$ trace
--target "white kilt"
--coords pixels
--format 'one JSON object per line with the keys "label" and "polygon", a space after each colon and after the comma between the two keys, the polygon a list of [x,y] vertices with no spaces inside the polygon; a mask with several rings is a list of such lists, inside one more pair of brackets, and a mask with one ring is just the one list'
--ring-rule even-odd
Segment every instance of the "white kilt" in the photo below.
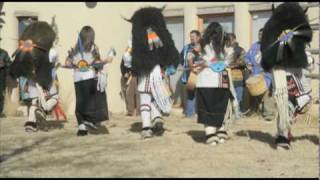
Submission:
{"label": "white kilt", "polygon": [[160,65],[156,65],[150,74],[141,76],[138,77],[138,92],[141,93],[148,93],[152,94],[152,96],[156,104],[161,111],[162,113],[169,114],[171,110],[172,104],[171,94],[170,93],[166,85],[166,83],[162,76],[161,71]]}

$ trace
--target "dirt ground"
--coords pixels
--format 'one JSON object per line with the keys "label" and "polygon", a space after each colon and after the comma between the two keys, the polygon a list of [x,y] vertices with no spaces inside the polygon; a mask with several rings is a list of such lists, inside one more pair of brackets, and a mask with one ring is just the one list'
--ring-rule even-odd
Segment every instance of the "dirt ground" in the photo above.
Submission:
{"label": "dirt ground", "polygon": [[273,142],[275,133],[275,122],[269,123],[257,115],[242,119],[231,124],[229,131],[231,139],[224,143],[214,147],[204,144],[204,133],[202,125],[196,123],[196,119],[184,119],[179,110],[175,110],[171,116],[165,119],[165,125],[166,131],[162,137],[155,137],[149,140],[140,140],[141,125],[139,117],[129,117],[119,114],[112,114],[111,120],[105,123],[109,131],[107,135],[91,135],[82,138],[76,136],[76,119],[71,117],[62,129],[55,128],[48,132],[26,133],[23,128],[24,119],[12,117],[0,120],[0,177],[319,177],[319,131],[317,110],[319,106],[314,106],[311,120],[307,122],[302,119],[297,122],[293,127],[294,140],[290,151],[275,149]]}

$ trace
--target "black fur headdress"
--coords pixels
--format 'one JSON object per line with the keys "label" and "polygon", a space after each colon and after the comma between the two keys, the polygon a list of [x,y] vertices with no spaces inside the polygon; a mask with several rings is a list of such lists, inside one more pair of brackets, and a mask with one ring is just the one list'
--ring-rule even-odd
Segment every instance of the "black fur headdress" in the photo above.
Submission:
{"label": "black fur headdress", "polygon": [[49,60],[49,51],[52,46],[56,36],[52,28],[47,22],[34,22],[27,27],[19,39],[19,47],[16,51],[14,55],[14,60],[10,68],[10,74],[13,78],[17,78],[21,76],[24,76],[31,79],[40,84],[43,88],[47,89],[52,81],[51,71],[53,67]]}
{"label": "black fur headdress", "polygon": [[[132,71],[137,74],[145,74],[151,72],[155,65],[160,64],[163,68],[171,65],[177,66],[179,62],[179,53],[175,46],[171,35],[166,26],[164,18],[162,14],[163,7],[162,9],[152,7],[145,7],[147,8],[142,8],[136,11],[130,20],[126,20],[132,23]],[[150,40],[149,35],[153,34],[156,39],[160,40],[159,45],[154,48],[150,45]],[[151,33],[147,32],[151,29]]]}
{"label": "black fur headdress", "polygon": [[303,10],[301,6],[297,3],[283,3],[275,9],[273,7],[273,12],[271,18],[267,22],[264,27],[261,43],[262,58],[261,62],[264,69],[268,71],[276,65],[284,67],[298,67],[303,68],[307,66],[307,57],[305,52],[305,48],[306,44],[312,40],[312,31],[307,18],[306,13],[307,9]]}

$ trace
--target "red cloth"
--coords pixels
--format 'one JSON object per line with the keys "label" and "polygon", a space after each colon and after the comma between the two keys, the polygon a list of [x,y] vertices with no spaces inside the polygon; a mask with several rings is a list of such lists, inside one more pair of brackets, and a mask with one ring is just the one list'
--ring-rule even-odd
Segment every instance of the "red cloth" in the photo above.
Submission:
{"label": "red cloth", "polygon": [[52,112],[55,117],[57,121],[67,121],[67,118],[62,108],[61,107],[59,101],[56,106],[54,108]]}

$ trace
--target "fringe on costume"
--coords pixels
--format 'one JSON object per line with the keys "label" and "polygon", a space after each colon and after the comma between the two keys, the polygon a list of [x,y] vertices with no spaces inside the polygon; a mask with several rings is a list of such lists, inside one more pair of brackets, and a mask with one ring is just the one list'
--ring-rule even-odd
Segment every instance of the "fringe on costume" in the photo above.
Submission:
{"label": "fringe on costume", "polygon": [[287,74],[285,70],[280,68],[275,68],[272,70],[273,78],[273,95],[277,106],[279,118],[280,118],[279,127],[283,129],[290,129],[291,122],[292,118],[289,115],[289,102],[288,95],[287,80],[286,76]]}
{"label": "fringe on costume", "polygon": [[154,70],[151,72],[150,77],[150,85],[152,94],[155,101],[160,110],[165,114],[169,114],[171,110],[172,106],[172,100],[170,96],[170,92],[168,90],[164,81],[162,77],[160,66],[156,66]]}

